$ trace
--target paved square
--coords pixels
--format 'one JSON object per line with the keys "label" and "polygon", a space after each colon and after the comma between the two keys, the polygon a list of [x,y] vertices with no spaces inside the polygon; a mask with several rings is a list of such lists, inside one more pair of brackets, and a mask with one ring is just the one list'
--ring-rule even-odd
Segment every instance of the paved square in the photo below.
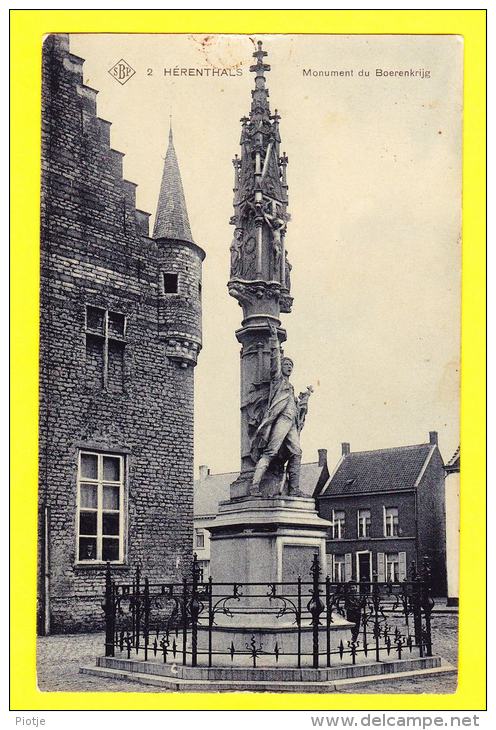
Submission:
{"label": "paved square", "polygon": [[[37,664],[38,678],[38,686],[41,691],[98,692],[108,691],[125,692],[157,692],[157,688],[123,680],[103,679],[78,673],[80,666],[94,663],[96,656],[102,653],[104,644],[104,634],[89,634],[58,635],[38,638]],[[451,693],[455,691],[457,679],[455,675],[440,675],[409,678],[391,678],[378,682],[367,682],[340,689],[346,693],[392,693],[396,694],[409,693]],[[435,612],[432,617],[432,629],[433,645],[436,652],[453,665],[457,664],[457,640],[458,618],[456,613],[443,614]]]}

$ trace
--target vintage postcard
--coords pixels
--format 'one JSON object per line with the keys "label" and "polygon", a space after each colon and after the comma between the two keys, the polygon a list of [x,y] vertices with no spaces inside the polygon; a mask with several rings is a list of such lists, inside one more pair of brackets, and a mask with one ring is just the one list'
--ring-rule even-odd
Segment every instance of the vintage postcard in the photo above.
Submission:
{"label": "vintage postcard", "polygon": [[37,656],[37,685],[42,692],[216,692],[451,694],[457,687],[460,431],[461,189],[462,185],[463,38],[455,35],[233,35],[53,33],[43,43]]}

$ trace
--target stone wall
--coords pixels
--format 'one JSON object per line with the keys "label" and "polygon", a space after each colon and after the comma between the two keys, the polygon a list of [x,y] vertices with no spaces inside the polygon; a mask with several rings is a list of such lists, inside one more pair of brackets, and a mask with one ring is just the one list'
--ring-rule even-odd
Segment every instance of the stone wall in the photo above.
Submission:
{"label": "stone wall", "polygon": [[[101,608],[105,566],[95,561],[77,563],[77,483],[79,451],[85,449],[124,456],[124,561],[114,569],[129,577],[138,563],[151,579],[176,580],[190,567],[192,540],[193,500],[193,368],[167,359],[158,321],[161,252],[158,244],[148,236],[148,215],[135,207],[135,185],[122,178],[122,154],[110,148],[110,123],[97,117],[95,91],[83,85],[82,60],[70,54],[67,35],[48,36],[43,52],[41,280],[40,309],[40,422],[39,489],[40,526],[39,627],[43,631],[44,617],[49,610],[51,632],[101,628],[103,616]],[[183,302],[188,311],[182,319],[200,339],[200,259],[190,248],[177,246],[177,264],[181,276],[191,279],[191,273],[180,268],[194,259],[194,306]],[[115,314],[118,330],[125,316],[125,330],[104,343],[101,337],[88,331],[93,310]],[[46,598],[44,575],[45,566],[49,574],[49,602]],[[46,507],[49,511],[47,545],[43,521]]]}

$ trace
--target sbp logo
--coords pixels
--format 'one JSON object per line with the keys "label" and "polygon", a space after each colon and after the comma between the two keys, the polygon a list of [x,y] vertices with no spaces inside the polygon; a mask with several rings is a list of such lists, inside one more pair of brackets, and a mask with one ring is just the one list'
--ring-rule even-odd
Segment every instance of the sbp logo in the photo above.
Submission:
{"label": "sbp logo", "polygon": [[118,81],[122,85],[126,83],[136,72],[124,59],[120,59],[119,61],[112,66],[109,70],[109,74]]}

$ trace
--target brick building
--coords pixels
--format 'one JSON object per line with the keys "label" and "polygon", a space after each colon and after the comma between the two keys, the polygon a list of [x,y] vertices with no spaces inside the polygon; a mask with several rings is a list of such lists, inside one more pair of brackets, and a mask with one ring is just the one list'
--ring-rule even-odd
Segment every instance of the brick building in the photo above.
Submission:
{"label": "brick building", "polygon": [[424,556],[429,556],[432,566],[432,584],[435,595],[446,595],[446,535],[445,526],[444,463],[438,448],[436,432],[430,432],[429,443],[417,445],[351,453],[349,443],[342,444],[342,457],[317,499],[320,516],[333,522],[327,542],[327,552],[330,557],[328,568],[335,580],[370,580],[376,572],[379,580],[402,580],[407,576],[412,561],[421,562]]}
{"label": "brick building", "polygon": [[447,563],[447,606],[457,606],[459,599],[459,551],[460,529],[460,447],[459,445],[454,454],[445,465],[445,488],[446,510],[446,541]]}
{"label": "brick building", "polygon": [[171,132],[164,168],[153,237],[149,237],[148,214],[135,208],[135,184],[122,178],[123,154],[110,147],[110,122],[97,117],[96,91],[83,84],[83,59],[70,53],[67,35],[52,35],[45,41],[43,53],[40,352],[39,481],[39,629],[42,633],[97,628],[102,622],[101,598],[106,560],[126,577],[139,563],[152,579],[176,580],[189,567],[193,521],[193,372],[201,346],[201,270],[204,253],[193,241]]}

